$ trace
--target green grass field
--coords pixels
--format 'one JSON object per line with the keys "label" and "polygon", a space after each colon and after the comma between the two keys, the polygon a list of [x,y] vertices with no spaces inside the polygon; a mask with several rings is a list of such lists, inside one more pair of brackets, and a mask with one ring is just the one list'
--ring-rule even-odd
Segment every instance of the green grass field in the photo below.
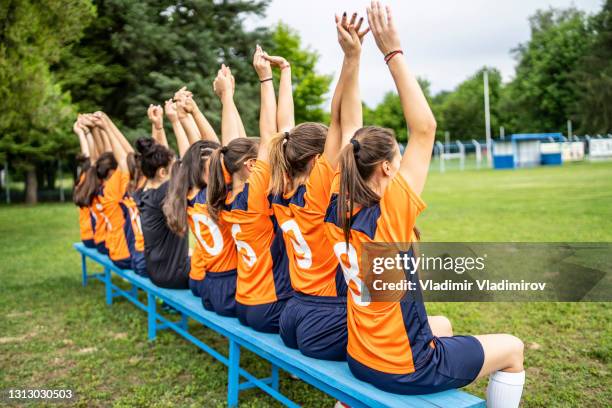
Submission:
{"label": "green grass field", "polygon": [[[76,394],[75,406],[159,407],[172,406],[224,406],[226,393],[225,367],[174,333],[162,331],[155,342],[147,342],[145,314],[126,302],[118,301],[110,308],[105,306],[102,283],[94,282],[85,288],[81,287],[79,258],[70,244],[78,239],[77,211],[72,205],[47,204],[34,207],[0,206],[0,390],[19,388],[72,389]],[[431,174],[424,196],[428,206],[418,223],[424,241],[612,241],[612,162],[514,171],[468,171]],[[430,314],[444,314],[450,318],[457,334],[510,332],[522,338],[526,345],[527,382],[523,400],[526,407],[609,406],[612,396],[610,365],[612,361],[612,310],[609,303],[431,303],[426,306]],[[300,381],[283,376],[281,386],[283,392],[298,403],[312,407],[332,407],[334,400]],[[241,394],[241,406],[275,406],[274,401],[257,390]],[[267,374],[268,364],[248,353],[243,353],[242,365],[259,376]],[[221,337],[204,328],[193,325],[192,332],[224,352],[227,346]],[[470,392],[483,396],[486,380],[467,387]]]}

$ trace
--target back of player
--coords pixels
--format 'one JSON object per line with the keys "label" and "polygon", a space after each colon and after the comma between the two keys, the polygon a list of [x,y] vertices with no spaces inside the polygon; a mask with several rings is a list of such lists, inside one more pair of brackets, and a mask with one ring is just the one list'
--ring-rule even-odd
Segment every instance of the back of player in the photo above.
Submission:
{"label": "back of player", "polygon": [[174,166],[164,210],[169,227],[177,234],[186,234],[187,224],[196,239],[192,256],[189,285],[194,295],[200,297],[205,308],[225,316],[235,316],[235,297],[237,273],[237,263],[236,250],[231,231],[231,227],[221,219],[213,221],[209,214],[206,201],[208,177],[208,164],[212,151],[219,147],[219,143],[208,141],[197,141],[187,149],[181,161]]}
{"label": "back of player", "polygon": [[79,214],[79,220],[80,238],[84,245],[89,248],[96,248],[94,237],[94,221],[90,207],[99,182],[98,182],[95,170],[95,165],[90,165],[88,161],[86,166],[82,168],[78,183],[75,185],[73,199],[78,208]]}
{"label": "back of player", "polygon": [[288,263],[283,240],[270,207],[270,198],[268,194],[270,178],[269,164],[256,160],[258,152],[258,143],[246,138],[238,138],[214,152],[211,158],[208,194],[209,211],[214,221],[220,219],[231,226],[231,232],[237,248],[237,266],[238,274],[236,292],[236,311],[240,322],[262,332],[278,332],[280,314],[292,291],[289,278]]}

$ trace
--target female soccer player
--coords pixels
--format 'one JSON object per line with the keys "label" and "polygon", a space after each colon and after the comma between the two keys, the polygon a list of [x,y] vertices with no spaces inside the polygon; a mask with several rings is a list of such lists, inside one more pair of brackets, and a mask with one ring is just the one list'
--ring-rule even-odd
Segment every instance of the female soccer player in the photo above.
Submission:
{"label": "female soccer player", "polygon": [[[231,230],[238,251],[236,299],[236,312],[241,323],[263,332],[278,332],[280,314],[292,291],[289,279],[287,258],[281,233],[271,211],[269,194],[270,172],[268,162],[269,142],[276,129],[276,106],[270,62],[265,59],[262,48],[257,46],[253,63],[261,83],[260,146],[253,140],[240,136],[237,122],[231,114],[233,101],[230,94],[225,91],[222,98],[228,101],[223,103],[223,138],[226,143],[226,135],[232,140],[211,155],[209,182],[207,196],[209,214],[215,222],[221,219],[231,225]],[[218,84],[228,88],[227,81]]]}
{"label": "female soccer player", "polygon": [[464,386],[481,377],[492,374],[487,393],[488,405],[494,407],[518,407],[524,381],[522,342],[514,336],[503,334],[476,336],[453,336],[450,325],[443,329],[428,322],[423,303],[403,299],[397,302],[371,302],[366,296],[362,296],[364,276],[359,260],[367,242],[408,243],[417,240],[413,231],[416,218],[426,206],[420,198],[427,176],[435,133],[435,120],[418,83],[407,67],[389,8],[384,11],[377,1],[367,9],[369,24],[378,47],[384,55],[398,90],[405,118],[410,129],[410,138],[402,158],[392,131],[377,127],[360,128],[341,153],[338,187],[330,202],[326,219],[329,233],[349,287],[348,304],[348,360],[350,369],[356,377],[387,391],[406,394],[431,393]]}
{"label": "female soccer player", "polygon": [[[189,285],[194,295],[201,297],[203,306],[223,316],[235,316],[236,259],[236,250],[229,225],[222,220],[213,221],[208,213],[206,197],[209,171],[209,160],[212,152],[220,147],[215,132],[205,131],[204,134],[207,139],[198,141],[191,145],[180,161],[173,168],[164,210],[169,227],[177,234],[184,235],[188,225],[196,239],[194,250],[191,259],[191,267]],[[230,114],[235,117],[231,85],[232,79],[230,70],[223,66],[214,82],[214,88],[224,105],[223,115]],[[227,132],[222,130],[223,140],[228,139]],[[228,98],[223,97],[228,91]],[[190,100],[185,98],[183,103]],[[227,124],[227,117],[223,122]]]}
{"label": "female soccer player", "polygon": [[113,155],[117,165],[113,170],[104,175],[102,185],[98,193],[98,197],[102,216],[106,225],[106,245],[108,249],[110,258],[114,264],[123,269],[130,269],[135,266],[142,267],[142,261],[134,265],[132,255],[136,255],[135,242],[135,236],[128,207],[124,201],[130,179],[128,167],[128,155],[133,153],[133,149],[108,116],[101,112],[97,112],[92,119],[94,123],[108,139],[112,148]]}
{"label": "female soccer player", "polygon": [[362,17],[357,23],[357,13],[353,14],[350,23],[344,12],[342,20],[336,18],[338,39],[344,52],[344,60],[339,81],[332,100],[332,118],[329,131],[325,126],[315,123],[304,123],[293,128],[293,105],[291,95],[290,65],[280,57],[265,57],[281,68],[277,123],[281,133],[271,140],[270,163],[272,174],[273,210],[282,230],[288,255],[292,286],[296,292],[288,302],[281,316],[280,333],[285,345],[299,349],[304,354],[316,358],[332,360],[345,360],[347,339],[346,318],[346,285],[333,250],[322,227],[330,197],[331,184],[336,170],[339,151],[355,130],[361,127],[361,104],[358,87],[358,74],[362,39],[368,30],[361,31]]}
{"label": "female soccer player", "polygon": [[99,183],[95,170],[95,163],[97,159],[97,153],[93,144],[93,139],[90,129],[77,120],[72,129],[79,138],[81,153],[78,158],[78,182],[74,188],[73,201],[79,208],[79,223],[81,240],[86,247],[91,248],[95,248],[94,235],[94,223],[90,208],[92,200]]}

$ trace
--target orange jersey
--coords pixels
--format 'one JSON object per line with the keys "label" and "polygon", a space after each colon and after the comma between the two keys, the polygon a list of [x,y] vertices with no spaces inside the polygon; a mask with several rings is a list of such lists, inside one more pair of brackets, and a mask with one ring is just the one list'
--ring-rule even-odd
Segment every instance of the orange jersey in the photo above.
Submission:
{"label": "orange jersey", "polygon": [[346,285],[336,257],[325,232],[324,220],[331,193],[331,187],[335,172],[323,154],[316,161],[305,184],[300,186],[291,195],[275,196],[272,203],[275,216],[282,230],[289,261],[289,267],[292,286],[296,291],[313,296],[346,296]]}
{"label": "orange jersey", "polygon": [[124,228],[126,225],[126,219],[129,219],[129,213],[123,201],[129,180],[129,174],[118,169],[103,183],[98,196],[101,207],[101,211],[106,227],[106,246],[109,251],[109,257],[113,260],[122,260],[130,257],[128,242]]}
{"label": "orange jersey", "polygon": [[131,228],[127,235],[128,245],[131,254],[133,250],[140,252],[144,252],[144,238],[142,230],[140,215],[135,198],[126,193],[122,202],[127,209],[127,214],[123,214],[129,216],[129,221]]}
{"label": "orange jersey", "polygon": [[82,241],[91,240],[94,238],[94,234],[93,225],[92,215],[89,207],[79,207],[79,216],[80,236]]}
{"label": "orange jersey", "polygon": [[94,232],[94,242],[96,245],[105,242],[106,236],[106,223],[103,216],[102,211],[102,206],[99,199],[98,195],[93,197],[91,205],[89,208],[92,219],[92,224]]}
{"label": "orange jersey", "polygon": [[210,217],[207,208],[206,199],[207,189],[202,189],[189,196],[187,209],[188,221],[191,231],[196,239],[194,250],[191,259],[191,263],[190,278],[197,280],[202,280],[207,272],[225,272],[237,269],[237,256],[236,247],[231,232],[231,227],[221,218],[217,224]]}
{"label": "orange jersey", "polygon": [[429,328],[423,303],[401,301],[393,302],[369,302],[369,295],[360,292],[367,289],[363,283],[365,278],[361,266],[361,257],[364,244],[373,242],[392,243],[409,243],[417,241],[413,231],[416,218],[426,206],[421,199],[408,185],[403,176],[397,174],[390,183],[378,204],[367,208],[359,208],[355,210],[351,227],[348,249],[345,241],[343,231],[339,226],[337,214],[338,186],[339,176],[335,179],[332,196],[325,220],[328,234],[341,265],[349,290],[347,295],[348,353],[352,358],[373,369],[392,374],[406,374],[411,373],[427,360],[432,348],[431,341],[433,337]]}
{"label": "orange jersey", "polygon": [[270,179],[270,169],[268,163],[257,161],[242,191],[234,196],[228,195],[226,202],[226,207],[221,213],[222,220],[231,225],[231,232],[237,248],[237,277],[236,300],[245,305],[256,305],[270,303],[290,296],[292,292],[289,276],[287,258],[281,233],[277,233],[278,226],[272,212],[270,201],[268,194]]}

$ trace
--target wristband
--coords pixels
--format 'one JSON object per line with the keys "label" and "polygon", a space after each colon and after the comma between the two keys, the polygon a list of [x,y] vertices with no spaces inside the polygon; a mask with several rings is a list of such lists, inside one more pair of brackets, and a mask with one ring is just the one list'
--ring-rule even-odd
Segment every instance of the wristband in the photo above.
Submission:
{"label": "wristband", "polygon": [[384,58],[385,63],[388,64],[390,60],[394,57],[399,54],[402,54],[403,56],[403,51],[401,50],[394,50],[385,55]]}
{"label": "wristband", "polygon": [[274,78],[270,77],[262,80],[260,80],[260,83],[263,83],[268,81],[272,81],[273,79]]}

